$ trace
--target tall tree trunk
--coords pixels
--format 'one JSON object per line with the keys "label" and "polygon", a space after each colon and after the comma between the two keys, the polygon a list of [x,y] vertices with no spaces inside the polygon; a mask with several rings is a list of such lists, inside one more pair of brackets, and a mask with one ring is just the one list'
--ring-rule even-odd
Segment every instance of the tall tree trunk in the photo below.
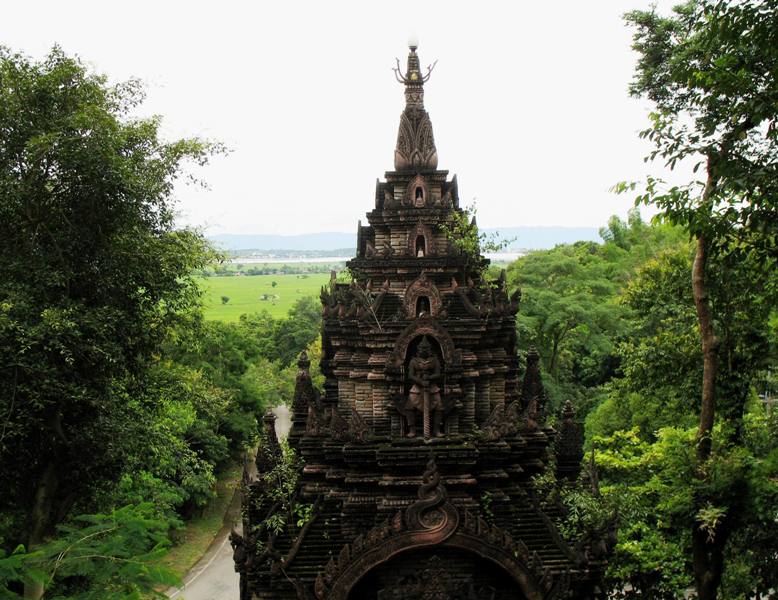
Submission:
{"label": "tall tree trunk", "polygon": [[[715,335],[706,276],[706,271],[709,259],[709,243],[705,235],[700,234],[697,238],[696,250],[692,271],[692,289],[699,324],[703,357],[703,374],[700,418],[697,436],[697,466],[701,468],[711,455],[712,445],[712,433],[715,415],[716,375],[718,364],[718,351],[719,341]],[[723,551],[727,538],[724,526],[711,537],[708,532],[700,528],[700,524],[695,518],[692,533],[693,565],[696,588],[699,600],[716,600],[723,569]],[[694,503],[696,509],[702,508],[700,500]]]}
{"label": "tall tree trunk", "polygon": [[699,527],[699,523],[695,522],[692,539],[693,566],[698,600],[716,600],[723,573],[723,550],[728,536],[722,531],[717,531],[715,538],[711,541],[708,537],[708,533]]}
{"label": "tall tree trunk", "polygon": [[[44,541],[50,523],[53,501],[55,497],[59,483],[58,468],[55,461],[50,461],[45,468],[39,480],[29,518],[29,533],[27,543],[27,551],[32,551]],[[43,596],[45,589],[43,582],[28,580],[24,582],[24,600],[40,600]]]}
{"label": "tall tree trunk", "polygon": [[701,338],[703,357],[703,370],[702,393],[698,435],[697,458],[699,463],[704,463],[710,455],[712,444],[711,436],[714,423],[715,409],[715,382],[718,363],[718,351],[719,341],[715,335],[706,278],[706,270],[709,258],[709,245],[705,235],[699,235],[697,239],[695,258],[692,269],[692,286]]}
{"label": "tall tree trunk", "polygon": [[551,358],[550,356],[549,366],[548,370],[550,374],[555,374],[556,370],[556,366],[557,358],[559,343],[559,338],[555,336],[553,340]]}

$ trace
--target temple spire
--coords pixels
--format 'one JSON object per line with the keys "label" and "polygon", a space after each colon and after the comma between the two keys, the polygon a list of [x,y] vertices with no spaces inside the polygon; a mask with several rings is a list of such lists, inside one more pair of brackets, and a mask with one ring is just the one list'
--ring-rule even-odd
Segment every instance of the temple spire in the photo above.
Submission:
{"label": "temple spire", "polygon": [[410,50],[407,61],[407,68],[404,74],[397,58],[397,67],[393,69],[397,80],[405,85],[406,108],[423,109],[423,84],[428,81],[437,61],[427,67],[427,73],[422,76],[419,58],[416,52],[418,44],[414,39],[409,44]]}
{"label": "temple spire", "polygon": [[406,106],[401,118],[395,155],[395,170],[433,170],[437,168],[438,159],[430,120],[423,103],[424,94],[423,85],[429,78],[436,63],[428,66],[425,75],[421,71],[419,58],[416,52],[418,45],[415,40],[409,43],[410,51],[408,57],[406,70],[403,74],[398,58],[397,66],[394,70],[397,80],[405,85]]}

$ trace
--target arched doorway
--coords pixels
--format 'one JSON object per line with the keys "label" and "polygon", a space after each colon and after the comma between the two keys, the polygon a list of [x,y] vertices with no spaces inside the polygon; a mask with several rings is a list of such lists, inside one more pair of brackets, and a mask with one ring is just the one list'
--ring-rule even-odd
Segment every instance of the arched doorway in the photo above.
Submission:
{"label": "arched doorway", "polygon": [[429,547],[403,553],[374,568],[358,581],[349,594],[349,600],[507,600],[522,600],[526,598],[516,581],[500,566],[473,553],[454,548],[438,547]]}

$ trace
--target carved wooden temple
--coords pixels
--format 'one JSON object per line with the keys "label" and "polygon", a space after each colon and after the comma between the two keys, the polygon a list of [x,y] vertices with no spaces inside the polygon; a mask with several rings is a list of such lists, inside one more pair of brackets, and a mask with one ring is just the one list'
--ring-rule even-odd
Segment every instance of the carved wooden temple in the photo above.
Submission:
{"label": "carved wooden temple", "polygon": [[[545,422],[545,398],[536,353],[530,351],[521,381],[515,320],[521,292],[508,293],[504,275],[489,283],[480,277],[486,262],[481,256],[469,256],[450,241],[453,216],[460,213],[456,178],[439,169],[431,122],[422,100],[430,69],[422,73],[415,47],[411,47],[406,71],[395,70],[405,89],[406,105],[400,120],[393,170],[376,184],[375,208],[367,214],[368,226],[359,225],[357,255],[347,264],[354,280],[343,284],[334,279],[322,293],[323,317],[321,370],[326,380],[322,392],[313,387],[306,355],[300,357],[289,444],[304,462],[295,490],[298,506],[307,506],[304,516],[284,519],[274,530],[273,517],[283,503],[274,500],[267,477],[245,478],[243,535],[232,535],[236,566],[241,576],[241,599],[511,599],[597,598],[602,565],[591,553],[566,545],[534,489],[532,477],[545,471],[556,448],[556,477],[575,479],[580,469],[581,441],[569,404],[557,432]],[[272,415],[267,417],[257,465],[261,475],[272,469],[279,456]]]}

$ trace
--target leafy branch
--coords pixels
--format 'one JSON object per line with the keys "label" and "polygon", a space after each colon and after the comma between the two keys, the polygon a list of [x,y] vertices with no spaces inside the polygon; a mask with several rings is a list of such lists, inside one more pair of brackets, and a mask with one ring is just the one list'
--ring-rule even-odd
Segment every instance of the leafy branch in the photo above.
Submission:
{"label": "leafy branch", "polygon": [[477,208],[474,203],[459,211],[452,211],[450,221],[441,225],[441,229],[452,247],[466,260],[465,271],[476,270],[480,276],[485,270],[486,264],[480,253],[497,253],[504,250],[515,241],[515,238],[501,240],[498,231],[490,234],[479,231],[476,221]]}

